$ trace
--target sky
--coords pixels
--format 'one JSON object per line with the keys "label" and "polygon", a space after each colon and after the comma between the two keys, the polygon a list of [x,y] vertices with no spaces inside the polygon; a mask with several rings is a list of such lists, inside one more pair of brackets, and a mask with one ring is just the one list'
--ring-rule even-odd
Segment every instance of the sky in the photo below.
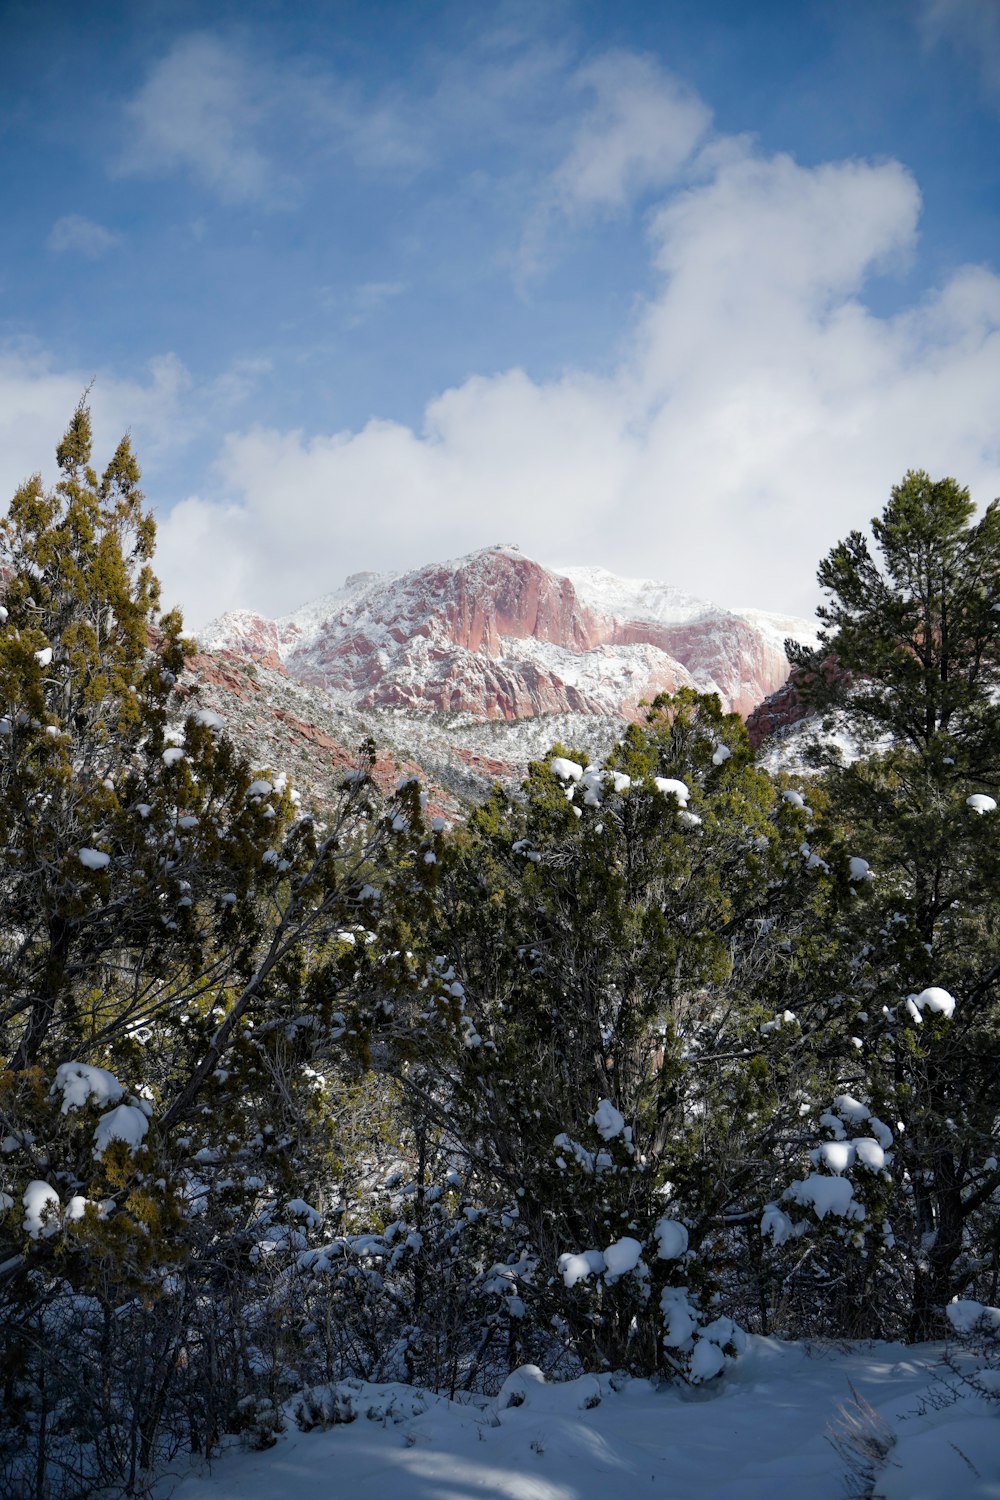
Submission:
{"label": "sky", "polygon": [[0,1],[0,497],[37,469],[53,480],[55,444],[88,385],[99,463],[130,430],[157,522],[165,603],[181,603],[192,627],[236,606],[278,615],[337,587],[350,572],[400,570],[502,541],[553,565],[601,565],[626,576],[655,578],[727,604],[811,614],[817,562],[850,528],[864,528],[909,467],[957,476],[981,506],[1000,492],[1000,0],[458,0],[313,0],[290,7],[273,0]]}

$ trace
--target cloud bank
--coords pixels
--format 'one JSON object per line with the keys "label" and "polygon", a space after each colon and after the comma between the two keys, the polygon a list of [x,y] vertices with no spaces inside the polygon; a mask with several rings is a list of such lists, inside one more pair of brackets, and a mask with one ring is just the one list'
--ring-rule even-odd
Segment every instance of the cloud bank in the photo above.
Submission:
{"label": "cloud bank", "polygon": [[[784,155],[765,156],[746,140],[715,138],[687,163],[687,184],[664,197],[649,218],[648,239],[659,288],[634,318],[622,359],[608,376],[575,369],[544,383],[518,369],[468,380],[430,400],[419,428],[373,419],[362,430],[315,434],[262,427],[228,434],[216,464],[216,497],[193,495],[176,507],[161,528],[161,566],[196,622],[230,605],[278,612],[334,588],[347,573],[367,567],[404,567],[508,539],[545,561],[601,563],[619,572],[658,577],[728,603],[810,612],[817,561],[848,528],[866,524],[908,466],[956,474],[982,503],[1000,490],[1000,279],[985,267],[961,267],[933,294],[890,315],[879,315],[864,299],[878,277],[906,265],[916,251],[921,196],[911,175],[897,162],[846,161],[807,167]],[[648,140],[649,101],[616,134],[582,129],[554,181],[582,184],[579,200],[604,205],[679,170],[675,132],[655,168]],[[695,150],[705,125],[693,110],[685,139]],[[663,105],[672,120],[676,91],[665,80]]]}
{"label": "cloud bank", "polygon": [[[653,288],[622,328],[614,362],[542,380],[519,368],[472,376],[432,397],[414,426],[375,417],[358,430],[318,431],[233,424],[241,390],[256,377],[247,362],[200,386],[173,355],[154,362],[142,380],[101,380],[93,395],[99,432],[133,426],[142,458],[195,432],[225,431],[202,483],[160,520],[159,566],[167,602],[181,601],[195,626],[231,606],[278,614],[337,586],[350,571],[408,567],[504,540],[552,563],[598,563],[625,574],[657,577],[728,604],[810,612],[817,560],[851,527],[864,525],[908,466],[955,474],[982,503],[1000,491],[1000,279],[985,266],[959,266],[933,292],[900,307],[900,277],[919,255],[920,192],[899,162],[848,160],[809,165],[713,130],[709,110],[690,90],[648,58],[616,51],[594,59],[576,78],[580,112],[562,133],[563,155],[526,186],[522,210],[526,236],[541,226],[535,275],[547,259],[545,224],[585,237],[598,218],[642,213]],[[184,171],[227,202],[277,205],[281,192],[267,125],[293,88],[301,116],[335,148],[384,166],[407,159],[394,101],[356,112],[330,78],[287,67],[266,78],[249,57],[207,35],[176,42],[128,105],[134,130],[125,167],[143,175]],[[89,375],[63,372],[36,351],[0,350],[0,478],[19,479],[49,453]],[[398,293],[399,282],[378,280],[360,287],[351,314],[359,319]],[[414,163],[427,145],[414,133]]]}

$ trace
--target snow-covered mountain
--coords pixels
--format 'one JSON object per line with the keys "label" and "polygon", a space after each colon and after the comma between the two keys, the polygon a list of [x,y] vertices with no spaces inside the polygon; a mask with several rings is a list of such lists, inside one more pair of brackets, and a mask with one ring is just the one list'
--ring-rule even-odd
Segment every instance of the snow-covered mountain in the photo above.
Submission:
{"label": "snow-covered mountain", "polygon": [[719,693],[725,707],[745,715],[784,682],[789,671],[782,644],[786,636],[812,641],[816,633],[810,622],[751,610],[728,610],[652,580],[624,580],[599,568],[548,569],[513,546],[497,545],[458,559],[396,574],[355,574],[334,593],[274,621],[244,610],[227,614],[201,632],[202,646],[285,671],[301,684],[321,689],[346,707],[469,715],[478,720],[514,721],[558,713],[633,718],[641,701],[686,685]]}

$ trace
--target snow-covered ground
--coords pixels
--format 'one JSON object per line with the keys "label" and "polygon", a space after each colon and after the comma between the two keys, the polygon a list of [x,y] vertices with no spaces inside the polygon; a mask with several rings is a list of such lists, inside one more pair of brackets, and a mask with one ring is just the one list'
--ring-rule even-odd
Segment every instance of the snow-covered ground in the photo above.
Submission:
{"label": "snow-covered ground", "polygon": [[[336,1388],[341,1421],[301,1432],[292,1419],[271,1450],[230,1453],[217,1460],[210,1473],[163,1484],[156,1500],[452,1500],[694,1500],[840,1500],[865,1492],[891,1500],[1000,1500],[1000,1403],[971,1395],[944,1364],[942,1346],[861,1345],[824,1348],[752,1337],[748,1351],[721,1381],[697,1390],[653,1387],[647,1381],[587,1376],[561,1385],[546,1383],[532,1366],[514,1373],[496,1399],[453,1402],[402,1385],[378,1386],[347,1382]],[[851,1389],[874,1409],[894,1441],[870,1491],[848,1486],[846,1465],[828,1438],[853,1398]]]}

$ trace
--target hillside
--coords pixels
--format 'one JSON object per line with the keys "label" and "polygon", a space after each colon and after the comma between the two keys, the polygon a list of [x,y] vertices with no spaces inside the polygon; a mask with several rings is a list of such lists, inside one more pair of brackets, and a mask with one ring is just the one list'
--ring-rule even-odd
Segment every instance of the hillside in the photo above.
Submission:
{"label": "hillside", "polygon": [[224,616],[200,633],[203,646],[284,670],[296,680],[325,690],[336,702],[364,709],[384,708],[465,714],[488,721],[514,721],[555,713],[633,718],[643,700],[687,686],[719,694],[725,708],[745,715],[787,679],[784,637],[811,640],[815,631],[808,622],[754,611],[732,611],[652,580],[623,580],[599,568],[552,571],[510,546],[498,546],[402,574],[355,574],[337,591],[274,621],[244,610]]}

